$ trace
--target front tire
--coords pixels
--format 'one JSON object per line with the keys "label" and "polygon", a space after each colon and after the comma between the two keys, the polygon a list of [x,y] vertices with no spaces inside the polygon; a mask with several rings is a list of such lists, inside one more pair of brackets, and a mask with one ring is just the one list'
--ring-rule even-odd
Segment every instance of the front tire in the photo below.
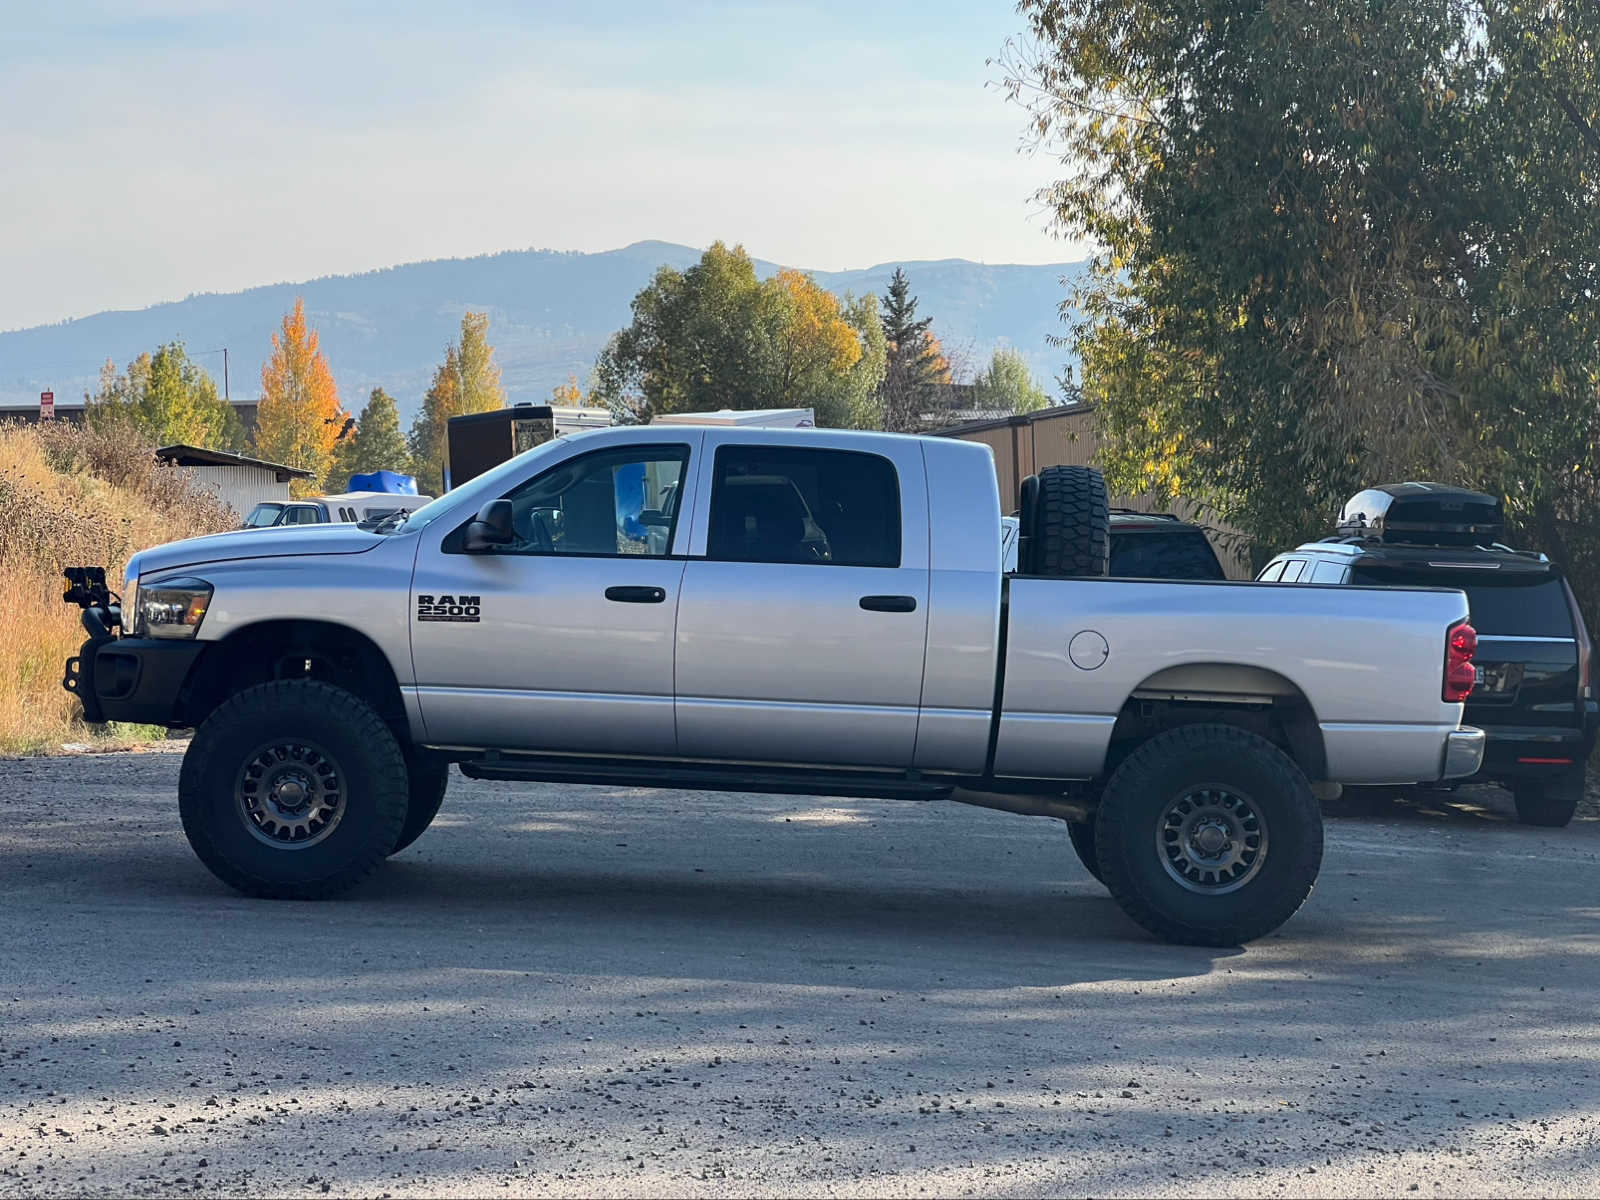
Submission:
{"label": "front tire", "polygon": [[179,788],[180,812],[185,833],[198,858],[222,881],[250,896],[286,899],[323,899],[343,892],[371,873],[397,843],[408,812],[408,780],[404,755],[394,735],[372,707],[356,695],[329,684],[311,680],[287,680],[250,687],[227,700],[197,729],[181,768]]}
{"label": "front tire", "polygon": [[1281,750],[1261,737],[1231,725],[1201,724],[1177,727],[1150,739],[1123,761],[1106,786],[1095,820],[1097,857],[1105,883],[1125,912],[1145,929],[1173,943],[1214,946],[1239,945],[1270,933],[1290,918],[1309,896],[1320,868],[1323,848],[1322,817],[1305,775]]}

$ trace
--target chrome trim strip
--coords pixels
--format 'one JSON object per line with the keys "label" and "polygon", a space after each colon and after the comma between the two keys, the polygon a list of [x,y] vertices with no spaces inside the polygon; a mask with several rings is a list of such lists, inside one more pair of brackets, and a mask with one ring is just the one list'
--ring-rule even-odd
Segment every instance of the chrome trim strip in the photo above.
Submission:
{"label": "chrome trim strip", "polygon": [[1499,635],[1479,634],[1477,638],[1478,642],[1517,642],[1574,644],[1576,640],[1574,637]]}

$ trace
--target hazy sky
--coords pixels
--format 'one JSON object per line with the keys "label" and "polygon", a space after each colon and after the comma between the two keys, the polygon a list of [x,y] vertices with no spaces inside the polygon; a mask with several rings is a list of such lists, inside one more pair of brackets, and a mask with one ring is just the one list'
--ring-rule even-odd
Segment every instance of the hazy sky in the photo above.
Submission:
{"label": "hazy sky", "polygon": [[1077,257],[1080,249],[1052,238],[1032,193],[1053,176],[1050,161],[1017,153],[1024,114],[984,83],[998,74],[985,64],[1022,25],[1009,0],[738,2],[731,0],[274,0],[0,0],[0,329],[120,307],[424,259],[530,247],[601,251],[651,237],[699,246],[718,238],[742,241],[759,257],[826,270],[897,259],[961,257],[997,262],[1045,262]]}

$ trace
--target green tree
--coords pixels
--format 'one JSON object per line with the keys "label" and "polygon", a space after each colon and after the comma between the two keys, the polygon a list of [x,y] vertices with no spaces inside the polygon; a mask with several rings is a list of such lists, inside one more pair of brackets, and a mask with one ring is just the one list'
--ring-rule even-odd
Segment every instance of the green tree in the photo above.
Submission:
{"label": "green tree", "polygon": [[802,272],[785,270],[762,282],[746,251],[717,242],[685,272],[664,266],[633,301],[633,322],[613,336],[597,362],[590,401],[607,405],[625,419],[647,421],[656,414],[726,408],[813,407],[820,425],[850,426],[870,415],[870,396],[883,369],[881,347],[867,328],[875,311],[872,298],[839,300]]}
{"label": "green tree", "polygon": [[930,331],[932,317],[916,318],[917,299],[910,293],[909,281],[903,269],[896,267],[883,304],[881,324],[886,346],[886,367],[880,395],[882,428],[894,432],[910,432],[921,427],[923,413],[932,407],[935,384],[948,380],[948,366]]}
{"label": "green tree", "polygon": [[487,314],[468,311],[462,317],[459,340],[446,347],[445,359],[437,369],[408,437],[413,471],[421,491],[435,496],[442,493],[447,423],[450,417],[506,407],[499,366],[494,362],[493,348],[487,341],[489,322]]}
{"label": "green tree", "polygon": [[87,423],[96,428],[119,428],[153,444],[190,444],[214,449],[235,450],[241,448],[244,436],[235,410],[219,397],[214,380],[188,357],[183,342],[174,341],[133,359],[120,375],[109,360],[102,368],[98,391],[92,396],[85,393]]}
{"label": "green tree", "polygon": [[339,492],[346,489],[350,475],[384,470],[411,473],[410,451],[402,431],[396,400],[379,386],[370,392],[368,401],[357,417],[353,430],[336,444],[334,463],[327,484],[329,491]]}
{"label": "green tree", "polygon": [[1012,347],[999,347],[993,353],[988,367],[974,381],[975,400],[978,408],[1015,413],[1026,413],[1049,407],[1051,402],[1048,394],[1036,381],[1022,355]]}
{"label": "green tree", "polygon": [[1185,492],[1274,548],[1325,528],[1339,501],[1364,482],[1433,477],[1502,493],[1523,534],[1582,574],[1591,605],[1600,597],[1600,539],[1595,536],[1600,418],[1600,100],[1600,7],[1586,0],[1444,0],[1380,5],[1360,0],[1272,0],[1239,8],[1202,0],[1023,0],[1032,37],[1004,60],[1012,94],[1032,106],[1030,123],[1067,170],[1046,194],[1062,232],[1102,246],[1075,319],[1085,399],[1098,405],[1110,444],[1105,460],[1118,491]]}

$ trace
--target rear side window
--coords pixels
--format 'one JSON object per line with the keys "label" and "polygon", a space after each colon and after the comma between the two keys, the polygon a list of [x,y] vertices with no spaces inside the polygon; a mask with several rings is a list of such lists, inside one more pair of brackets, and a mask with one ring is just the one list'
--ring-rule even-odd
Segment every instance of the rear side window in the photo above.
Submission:
{"label": "rear side window", "polygon": [[1343,582],[1344,567],[1342,563],[1327,561],[1317,561],[1313,566],[1310,582],[1317,583],[1337,584]]}
{"label": "rear side window", "polygon": [[1351,582],[1371,585],[1460,588],[1468,597],[1471,624],[1483,635],[1572,638],[1574,632],[1566,595],[1559,578],[1549,575],[1510,575],[1489,579],[1476,572],[1367,570],[1358,566]]}
{"label": "rear side window", "polygon": [[718,560],[897,568],[900,562],[900,494],[894,464],[881,456],[853,451],[736,445],[720,447],[716,453],[706,556]]}
{"label": "rear side window", "polygon": [[1126,531],[1120,533],[1113,527],[1111,537],[1109,574],[1116,577],[1194,580],[1221,580],[1227,578],[1205,534],[1197,529],[1166,532]]}
{"label": "rear side window", "polygon": [[1285,562],[1281,578],[1281,582],[1290,583],[1299,581],[1306,564],[1305,560],[1292,559]]}

